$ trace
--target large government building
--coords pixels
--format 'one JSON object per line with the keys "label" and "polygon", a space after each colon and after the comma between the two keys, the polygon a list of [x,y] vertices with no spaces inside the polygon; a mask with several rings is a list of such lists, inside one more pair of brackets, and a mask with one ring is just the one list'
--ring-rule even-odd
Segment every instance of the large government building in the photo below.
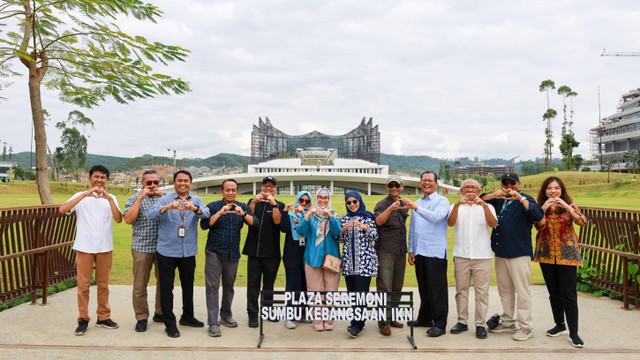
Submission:
{"label": "large government building", "polygon": [[592,145],[591,154],[591,158],[599,165],[591,167],[594,170],[599,170],[600,166],[610,161],[612,162],[612,170],[617,170],[626,171],[627,169],[624,157],[624,153],[629,150],[635,149],[640,147],[640,89],[634,89],[622,95],[621,100],[616,113],[601,119],[600,125],[598,127],[591,129],[591,141]]}
{"label": "large government building", "polygon": [[372,117],[367,121],[364,117],[359,126],[343,135],[328,135],[315,131],[302,135],[289,135],[274,127],[266,116],[264,121],[260,117],[257,126],[253,125],[251,136],[251,163],[253,164],[272,159],[279,154],[302,148],[313,148],[336,149],[341,158],[350,159],[360,159],[375,163],[380,163],[380,133],[377,124],[374,127]]}

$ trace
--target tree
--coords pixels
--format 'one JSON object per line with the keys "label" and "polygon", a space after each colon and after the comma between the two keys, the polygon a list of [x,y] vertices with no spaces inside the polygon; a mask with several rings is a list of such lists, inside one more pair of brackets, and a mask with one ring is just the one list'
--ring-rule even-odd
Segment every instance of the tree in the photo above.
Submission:
{"label": "tree", "polygon": [[640,168],[640,148],[636,148],[636,149],[629,150],[624,153],[624,157],[627,163],[627,169],[636,174],[638,173],[638,169]]}
{"label": "tree", "polygon": [[545,131],[545,138],[546,136],[544,154],[545,152],[545,170],[549,171],[551,167],[552,155],[552,149],[553,145],[552,140],[552,133],[551,120],[558,114],[554,109],[550,108],[549,95],[549,91],[555,89],[555,85],[554,80],[548,79],[541,82],[539,86],[539,92],[546,92],[547,100],[547,109],[543,116],[543,121],[547,121],[547,125]]}
{"label": "tree", "polygon": [[521,164],[521,174],[524,175],[533,175],[541,173],[545,171],[545,165],[541,163],[532,161],[522,161]]}
{"label": "tree", "polygon": [[580,168],[584,162],[584,160],[581,154],[576,154],[572,159],[572,165],[576,172],[580,170]]}
{"label": "tree", "polygon": [[5,141],[3,144],[2,156],[2,160],[5,161],[6,161],[7,150],[6,143]]}
{"label": "tree", "polygon": [[186,82],[166,75],[154,73],[150,63],[166,64],[172,61],[184,61],[189,51],[178,47],[149,41],[143,37],[126,35],[114,22],[120,16],[132,16],[140,21],[148,20],[154,22],[162,13],[157,7],[137,0],[56,0],[5,0],[0,6],[0,21],[15,21],[18,32],[8,32],[0,38],[0,77],[20,75],[9,67],[18,60],[27,68],[29,93],[36,146],[36,169],[38,190],[42,204],[49,204],[53,202],[48,182],[46,136],[41,95],[41,86],[58,91],[61,100],[89,109],[110,97],[121,103],[127,103],[139,98],[150,98],[160,94],[181,94],[190,90]]}
{"label": "tree", "polygon": [[[66,122],[58,122],[55,127],[62,131],[61,142],[63,146],[56,148],[56,161],[61,170],[65,170],[68,172],[75,173],[76,181],[79,181],[79,171],[85,168],[86,164],[87,147],[88,143],[87,138],[83,135],[87,126],[93,128],[94,124],[92,120],[79,111],[75,110],[70,112]],[[76,127],[82,126],[83,130],[82,135]]]}

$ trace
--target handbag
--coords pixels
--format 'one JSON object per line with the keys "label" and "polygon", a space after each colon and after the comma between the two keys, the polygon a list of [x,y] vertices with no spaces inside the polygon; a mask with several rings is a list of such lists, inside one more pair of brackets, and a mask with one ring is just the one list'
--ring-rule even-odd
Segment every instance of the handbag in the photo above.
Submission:
{"label": "handbag", "polygon": [[327,235],[329,227],[328,224],[325,231],[324,248],[325,256],[322,264],[322,268],[334,273],[340,273],[341,265],[341,260],[337,257],[327,253],[326,247],[327,239]]}

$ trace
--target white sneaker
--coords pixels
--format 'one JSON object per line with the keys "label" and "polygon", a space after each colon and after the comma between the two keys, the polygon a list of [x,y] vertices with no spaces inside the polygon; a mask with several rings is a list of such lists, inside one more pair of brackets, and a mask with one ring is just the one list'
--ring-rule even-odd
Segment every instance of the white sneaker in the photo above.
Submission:
{"label": "white sneaker", "polygon": [[525,341],[533,337],[533,333],[531,329],[527,329],[521,328],[513,335],[513,339],[519,341]]}
{"label": "white sneaker", "polygon": [[286,328],[289,329],[295,329],[296,327],[296,325],[294,321],[292,320],[287,320],[286,324],[285,325]]}

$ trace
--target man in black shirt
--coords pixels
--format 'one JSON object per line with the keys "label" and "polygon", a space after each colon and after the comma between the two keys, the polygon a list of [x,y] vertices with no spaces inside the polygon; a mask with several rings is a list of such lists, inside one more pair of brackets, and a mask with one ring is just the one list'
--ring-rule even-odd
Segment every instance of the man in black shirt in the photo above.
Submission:
{"label": "man in black shirt", "polygon": [[[284,209],[284,204],[274,199],[276,192],[276,178],[267,175],[262,182],[261,193],[248,202],[249,208],[259,220],[259,225],[249,228],[244,248],[242,253],[248,256],[247,267],[247,310],[249,321],[249,327],[259,327],[258,316],[259,312],[258,301],[260,290],[260,284],[262,279],[263,290],[273,290],[281,258],[280,245],[280,230],[279,226]],[[264,297],[268,299],[272,297]]]}

